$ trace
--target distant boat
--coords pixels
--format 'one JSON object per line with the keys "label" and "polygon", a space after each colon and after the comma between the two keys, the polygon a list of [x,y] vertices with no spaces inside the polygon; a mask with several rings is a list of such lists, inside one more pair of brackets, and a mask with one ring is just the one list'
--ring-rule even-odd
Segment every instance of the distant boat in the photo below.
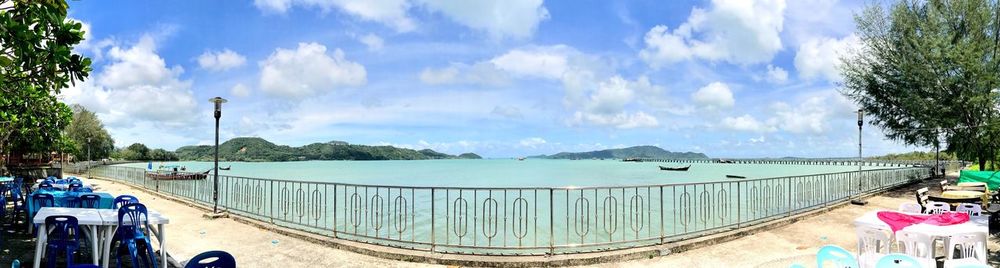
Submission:
{"label": "distant boat", "polygon": [[525,159],[525,157],[518,157],[517,160],[520,161],[524,161]]}
{"label": "distant boat", "polygon": [[225,167],[221,167],[218,169],[223,170],[230,170],[231,168],[231,164],[230,166]]}
{"label": "distant boat", "polygon": [[642,162],[642,160],[638,158],[628,157],[630,158],[625,158],[621,161],[624,162]]}
{"label": "distant boat", "polygon": [[718,163],[735,163],[732,160],[720,159],[719,158]]}
{"label": "distant boat", "polygon": [[745,176],[733,175],[726,175],[727,178],[743,179],[747,178]]}
{"label": "distant boat", "polygon": [[687,171],[690,167],[690,165],[683,167],[669,167],[659,166],[659,169],[663,171]]}

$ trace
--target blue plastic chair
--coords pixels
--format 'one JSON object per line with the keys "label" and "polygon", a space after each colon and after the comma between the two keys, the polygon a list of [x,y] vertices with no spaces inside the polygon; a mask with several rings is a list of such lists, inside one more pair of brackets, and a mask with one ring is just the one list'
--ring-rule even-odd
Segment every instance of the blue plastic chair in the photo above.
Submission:
{"label": "blue plastic chair", "polygon": [[114,209],[118,209],[124,206],[125,205],[133,203],[139,203],[139,199],[133,196],[129,195],[120,195],[115,198],[113,203],[113,207]]}
{"label": "blue plastic chair", "polygon": [[80,201],[81,201],[80,206],[82,208],[98,208],[100,205],[101,196],[94,194],[84,194],[79,197]]}
{"label": "blue plastic chair", "polygon": [[21,264],[20,266],[20,261],[16,259],[12,262],[11,267],[12,268],[20,268]]}
{"label": "blue plastic chair", "polygon": [[235,258],[229,253],[222,251],[207,251],[199,254],[190,259],[184,268],[236,268],[236,263]]}
{"label": "blue plastic chair", "polygon": [[[31,195],[32,201],[32,213],[27,217],[26,221],[30,223],[33,219],[35,215],[41,208],[46,207],[55,207],[54,197],[50,194],[41,193],[37,193]],[[37,230],[38,224],[35,224],[35,228],[34,233],[37,234]]]}
{"label": "blue plastic chair", "polygon": [[16,186],[11,189],[11,202],[13,203],[12,218],[16,220],[16,217],[23,214],[26,215],[27,211],[26,199],[23,194],[20,186]]}
{"label": "blue plastic chair", "polygon": [[912,257],[904,254],[894,253],[883,256],[876,264],[876,268],[917,268],[922,267],[922,264]]}
{"label": "blue plastic chair", "polygon": [[[856,258],[848,251],[836,245],[827,245],[820,249],[817,254],[817,267],[820,268],[828,267],[843,268],[861,268]],[[832,262],[834,266],[823,266],[827,262]]]}
{"label": "blue plastic chair", "polygon": [[46,245],[48,268],[56,268],[56,257],[58,252],[65,252],[66,256],[66,266],[71,266],[73,263],[73,255],[79,248],[79,236],[80,232],[77,218],[70,216],[57,215],[47,217],[45,220],[46,227],[51,230]]}
{"label": "blue plastic chair", "polygon": [[62,199],[63,201],[63,207],[70,208],[77,208],[81,207],[81,199],[80,197],[72,196],[67,196]]}
{"label": "blue plastic chair", "polygon": [[[118,222],[116,235],[117,239],[120,243],[118,248],[120,252],[123,248],[127,249],[134,267],[140,267],[138,249],[138,242],[145,242],[146,252],[141,256],[144,260],[148,260],[151,267],[156,268],[157,266],[155,254],[149,237],[145,235],[148,228],[148,213],[145,205],[138,203],[131,203],[123,206],[118,209]],[[121,267],[121,255],[117,255],[117,259],[118,267]],[[147,267],[146,265],[142,265],[141,267]]]}
{"label": "blue plastic chair", "polygon": [[77,192],[83,189],[83,184],[81,183],[75,182],[71,182],[68,186],[68,190],[71,192]]}
{"label": "blue plastic chair", "polygon": [[43,190],[51,191],[54,190],[54,189],[51,183],[47,181],[46,181],[39,183],[38,189]]}
{"label": "blue plastic chair", "polygon": [[79,264],[71,266],[68,268],[103,268],[97,265],[87,264]]}

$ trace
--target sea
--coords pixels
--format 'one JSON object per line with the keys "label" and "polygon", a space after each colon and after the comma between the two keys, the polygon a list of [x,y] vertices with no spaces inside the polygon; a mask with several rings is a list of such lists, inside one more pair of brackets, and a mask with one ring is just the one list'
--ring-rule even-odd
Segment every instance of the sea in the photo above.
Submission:
{"label": "sea", "polygon": [[[568,160],[528,159],[521,161],[514,159],[450,159],[446,160],[351,161],[239,162],[220,162],[219,167],[230,167],[230,170],[220,170],[220,175],[287,180],[394,186],[504,187],[573,187],[655,185],[677,183],[719,181],[728,180],[725,175],[738,175],[751,179],[853,171],[859,170],[856,166],[760,164],[678,163],[624,162],[618,160]],[[178,162],[151,162],[154,170],[163,165],[182,165],[190,172],[202,172],[213,169],[213,162],[182,161]],[[658,166],[681,167],[690,165],[689,171],[661,171]],[[147,168],[151,163],[132,163],[125,166]],[[863,167],[867,170],[885,167]]]}

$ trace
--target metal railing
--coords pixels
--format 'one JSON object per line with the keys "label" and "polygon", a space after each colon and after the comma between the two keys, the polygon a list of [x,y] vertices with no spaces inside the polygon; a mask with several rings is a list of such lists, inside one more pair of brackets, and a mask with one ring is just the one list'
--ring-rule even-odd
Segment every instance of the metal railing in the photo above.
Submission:
{"label": "metal railing", "polygon": [[[219,176],[220,205],[232,213],[282,226],[337,238],[379,245],[445,253],[487,255],[539,255],[590,252],[655,245],[739,228],[824,207],[844,201],[859,193],[874,193],[928,177],[931,169],[917,166],[859,171],[769,178],[637,186],[589,187],[526,187],[522,188],[488,187],[418,187],[352,184]],[[91,170],[91,175],[128,182],[152,190],[204,204],[212,204],[212,175],[206,180],[168,181],[147,178],[145,169],[119,166],[100,166]]]}

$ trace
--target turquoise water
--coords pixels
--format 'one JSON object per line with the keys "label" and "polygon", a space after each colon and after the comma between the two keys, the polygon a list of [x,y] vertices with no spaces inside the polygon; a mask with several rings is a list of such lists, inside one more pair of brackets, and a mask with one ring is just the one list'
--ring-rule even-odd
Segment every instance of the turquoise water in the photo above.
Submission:
{"label": "turquoise water", "polygon": [[[232,170],[219,172],[224,175],[290,180],[402,186],[501,187],[624,186],[731,180],[724,177],[729,174],[744,176],[748,178],[762,178],[851,171],[857,170],[856,166],[792,165],[758,164],[730,164],[694,163],[687,172],[659,171],[658,165],[672,167],[689,165],[676,163],[642,163],[607,160],[554,160],[532,159],[521,161],[506,159],[488,160],[430,160],[408,161],[310,161],[288,162],[220,162],[221,167],[231,166]],[[154,170],[158,165],[175,164],[186,166],[189,172],[198,172],[212,169],[213,162],[153,162]],[[146,168],[148,163],[133,163],[126,166]],[[865,167],[865,169],[877,169],[881,167]]]}

